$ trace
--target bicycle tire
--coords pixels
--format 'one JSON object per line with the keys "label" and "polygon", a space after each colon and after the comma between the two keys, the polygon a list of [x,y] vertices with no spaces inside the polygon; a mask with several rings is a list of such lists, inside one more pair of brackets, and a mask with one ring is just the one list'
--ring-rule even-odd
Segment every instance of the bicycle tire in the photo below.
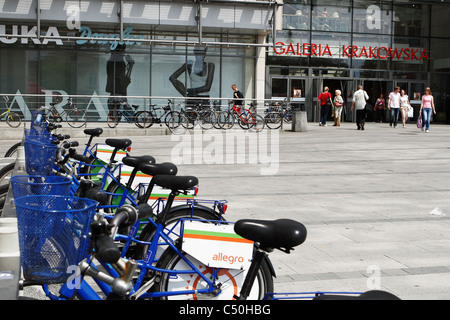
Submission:
{"label": "bicycle tire", "polygon": [[223,113],[219,116],[218,120],[220,124],[220,128],[226,130],[230,129],[234,126],[235,118],[234,114],[230,112],[227,112]]}
{"label": "bicycle tire", "polygon": [[[197,274],[193,272],[186,274],[178,274],[174,278],[172,273],[162,273],[158,280],[159,280],[152,289],[158,292],[175,291],[182,291],[187,289],[201,289],[197,286],[202,285],[201,277]],[[202,295],[201,299],[220,300],[233,300],[235,296],[239,295],[241,287],[244,281],[246,272],[240,270],[220,269],[224,271],[218,273],[222,278],[220,283],[232,284],[223,288],[219,295]],[[273,293],[273,280],[271,272],[266,259],[264,259],[259,269],[249,296],[246,300],[262,300],[267,293]],[[157,264],[155,267],[167,270],[190,270],[190,268],[172,248],[164,252]],[[183,252],[183,253],[195,266],[202,266],[201,270],[204,270],[203,275],[209,274],[208,267],[190,256]],[[181,295],[164,297],[160,299],[196,299],[200,298],[193,294],[189,295],[183,294]]]}
{"label": "bicycle tire", "polygon": [[19,127],[21,125],[22,121],[21,117],[16,113],[14,112],[9,112],[6,118],[6,122],[10,127],[15,128]]}
{"label": "bicycle tire", "polygon": [[253,118],[251,113],[246,113],[248,114],[241,113],[237,119],[238,125],[244,130],[248,130],[250,127],[250,123],[252,122],[252,118]]}
{"label": "bicycle tire", "polygon": [[22,145],[22,142],[19,142],[15,144],[9,148],[6,152],[4,156],[5,158],[8,157],[13,157],[17,151],[18,147]]}
{"label": "bicycle tire", "polygon": [[280,113],[276,112],[270,112],[264,117],[265,123],[266,126],[270,129],[277,129],[281,127],[282,119]]}
{"label": "bicycle tire", "polygon": [[259,133],[260,132],[264,129],[265,125],[265,121],[264,120],[261,116],[257,115],[255,115],[251,118],[254,118],[248,123],[250,131]]}
{"label": "bicycle tire", "polygon": [[2,215],[3,211],[6,200],[7,195],[9,190],[9,185],[7,184],[3,184],[5,185],[0,185],[0,218]]}
{"label": "bicycle tire", "polygon": [[74,128],[79,128],[86,125],[87,120],[86,118],[86,114],[84,110],[74,109],[68,112],[66,116],[66,121],[69,125],[70,126]]}
{"label": "bicycle tire", "polygon": [[147,111],[140,111],[136,113],[135,118],[135,125],[139,128],[149,128],[153,125],[154,121],[153,117],[151,113]]}
{"label": "bicycle tire", "polygon": [[187,129],[193,129],[199,120],[199,113],[195,110],[191,109],[189,110],[184,110],[184,116],[187,120]]}
{"label": "bicycle tire", "polygon": [[187,118],[184,115],[180,114],[176,115],[174,114],[168,121],[168,127],[171,133],[174,134],[179,135],[184,134],[187,130],[189,126],[189,122]]}
{"label": "bicycle tire", "polygon": [[[126,189],[126,186],[122,184],[118,185],[116,181],[112,181],[108,186],[106,190],[107,193],[112,193],[117,195],[108,194],[107,200],[105,205],[109,206],[118,205],[122,199],[121,200],[122,196],[123,189]],[[116,209],[118,208],[104,208],[105,213],[115,213]],[[125,204],[127,204],[131,205],[133,204],[126,201],[125,200]],[[129,189],[130,193],[134,191]],[[118,177],[116,177],[116,180],[118,180]]]}
{"label": "bicycle tire", "polygon": [[[14,171],[15,166],[15,162],[8,164],[2,168],[0,170],[0,185],[4,185],[5,184],[9,185],[9,179],[12,175]],[[5,181],[3,180],[7,179],[7,181]]]}
{"label": "bicycle tire", "polygon": [[199,115],[199,121],[201,128],[205,130],[209,130],[213,128],[215,125],[216,120],[215,117],[215,113],[212,111],[210,110],[206,110],[208,111],[201,112]]}
{"label": "bicycle tire", "polygon": [[116,110],[110,110],[107,117],[107,123],[110,128],[115,128],[118,124],[122,116],[121,112]]}

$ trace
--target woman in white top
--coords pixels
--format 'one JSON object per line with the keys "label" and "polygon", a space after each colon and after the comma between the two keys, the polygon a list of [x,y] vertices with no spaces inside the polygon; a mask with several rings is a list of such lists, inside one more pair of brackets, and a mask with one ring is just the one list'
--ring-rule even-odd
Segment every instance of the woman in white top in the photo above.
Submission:
{"label": "woman in white top", "polygon": [[402,122],[404,129],[406,126],[406,122],[408,118],[408,111],[409,107],[411,107],[409,100],[409,97],[406,95],[404,90],[401,90],[400,101],[400,109],[402,117]]}

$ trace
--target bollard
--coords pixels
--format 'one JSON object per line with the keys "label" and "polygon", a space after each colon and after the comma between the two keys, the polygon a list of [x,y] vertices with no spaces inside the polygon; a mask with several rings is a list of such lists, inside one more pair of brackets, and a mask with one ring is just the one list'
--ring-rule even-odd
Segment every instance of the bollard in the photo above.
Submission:
{"label": "bollard", "polygon": [[307,130],[307,112],[305,111],[295,110],[294,112],[293,110],[292,125],[292,131],[297,132],[306,132]]}

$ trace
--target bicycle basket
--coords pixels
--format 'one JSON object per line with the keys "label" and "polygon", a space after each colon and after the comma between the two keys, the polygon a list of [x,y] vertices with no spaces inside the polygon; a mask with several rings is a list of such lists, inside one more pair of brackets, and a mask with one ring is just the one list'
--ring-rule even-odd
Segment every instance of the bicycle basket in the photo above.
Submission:
{"label": "bicycle basket", "polygon": [[30,195],[61,195],[68,196],[70,192],[71,188],[72,181],[69,177],[55,176],[22,175],[18,175],[16,176],[12,176],[10,180],[14,197],[16,199]]}
{"label": "bicycle basket", "polygon": [[32,111],[32,116],[30,126],[31,129],[38,131],[45,131],[47,127],[47,122],[45,121],[43,112],[39,111],[34,111],[33,113]]}
{"label": "bicycle basket", "polygon": [[89,243],[89,228],[95,214],[97,202],[89,199],[52,195],[34,195],[15,199],[18,223],[20,256],[24,279],[40,283],[64,283],[71,274],[67,270],[69,266],[75,266],[88,255]]}
{"label": "bicycle basket", "polygon": [[25,165],[27,173],[33,175],[39,175],[48,176],[51,174],[56,155],[57,150],[57,146],[52,144],[42,143],[34,141],[27,141],[27,139],[24,143],[25,157]]}

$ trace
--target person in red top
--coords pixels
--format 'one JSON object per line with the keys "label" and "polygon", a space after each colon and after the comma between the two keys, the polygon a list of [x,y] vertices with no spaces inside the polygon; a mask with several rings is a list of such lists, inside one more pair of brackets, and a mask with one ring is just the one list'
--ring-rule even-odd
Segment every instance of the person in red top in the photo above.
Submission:
{"label": "person in red top", "polygon": [[332,99],[331,94],[328,87],[324,87],[324,90],[318,97],[321,106],[320,111],[320,121],[319,126],[326,126],[327,116],[328,118],[328,113],[332,106]]}

